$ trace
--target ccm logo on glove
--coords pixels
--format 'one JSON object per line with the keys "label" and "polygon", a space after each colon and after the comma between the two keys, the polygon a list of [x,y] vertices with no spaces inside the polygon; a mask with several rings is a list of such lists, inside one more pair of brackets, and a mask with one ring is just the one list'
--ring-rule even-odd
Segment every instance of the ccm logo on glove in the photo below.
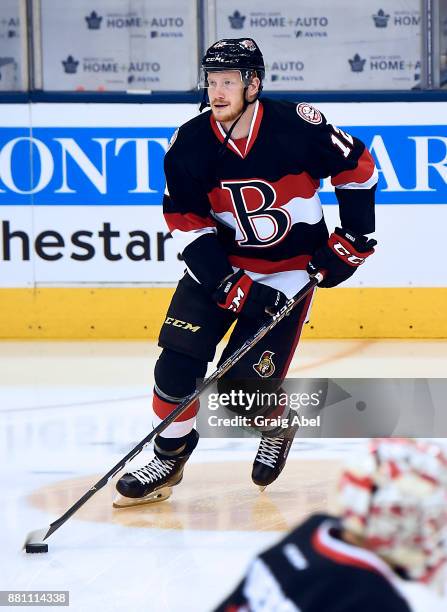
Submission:
{"label": "ccm logo on glove", "polygon": [[348,279],[355,271],[358,267],[364,263],[365,259],[374,253],[374,246],[378,243],[373,239],[369,239],[365,236],[361,235],[357,235],[345,229],[336,228],[333,234],[329,237],[328,242],[316,251],[308,265],[307,270],[310,275],[315,275],[318,271],[324,275],[324,279],[319,284],[320,287],[334,287]]}
{"label": "ccm logo on glove", "polygon": [[239,287],[237,290],[237,295],[233,297],[232,301],[228,307],[228,309],[233,311],[237,313],[240,310],[241,306],[241,301],[244,297],[245,299],[245,294],[241,288]]}
{"label": "ccm logo on glove", "polygon": [[374,249],[363,255],[357,252],[354,246],[355,238],[346,232],[346,237],[352,241],[345,240],[333,233],[328,240],[328,244],[336,253],[340,258],[352,266],[358,266],[364,263],[367,256],[373,253]]}
{"label": "ccm logo on glove", "polygon": [[225,283],[222,289],[218,289],[216,293],[218,305],[224,308],[232,311],[238,314],[243,309],[244,303],[250,291],[253,282],[250,277],[241,270],[238,272],[230,276],[224,283]]}

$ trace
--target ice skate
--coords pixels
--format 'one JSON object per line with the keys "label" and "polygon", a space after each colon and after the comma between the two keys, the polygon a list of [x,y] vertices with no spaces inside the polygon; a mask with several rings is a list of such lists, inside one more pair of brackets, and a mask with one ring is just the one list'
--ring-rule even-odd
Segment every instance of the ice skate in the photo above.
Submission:
{"label": "ice skate", "polygon": [[[258,486],[261,492],[278,478],[284,467],[295,435],[299,424],[291,425],[278,436],[269,436],[264,433],[262,435],[259,447],[253,464],[252,477],[253,482]],[[295,414],[292,411],[291,415]]]}
{"label": "ice skate", "polygon": [[182,479],[184,466],[197,445],[200,435],[193,429],[190,434],[184,449],[177,455],[166,455],[154,448],[155,457],[144,467],[125,474],[117,481],[116,488],[118,493],[113,501],[113,506],[119,508],[127,507],[163,501],[169,498],[172,493],[172,487],[180,483]]}

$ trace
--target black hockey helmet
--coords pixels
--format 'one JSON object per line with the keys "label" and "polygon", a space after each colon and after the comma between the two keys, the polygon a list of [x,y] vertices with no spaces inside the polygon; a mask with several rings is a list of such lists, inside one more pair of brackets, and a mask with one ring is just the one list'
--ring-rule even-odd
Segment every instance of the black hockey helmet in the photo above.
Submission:
{"label": "black hockey helmet", "polygon": [[209,47],[202,60],[202,67],[205,78],[208,71],[240,70],[244,84],[248,85],[248,81],[254,70],[258,78],[262,81],[265,75],[265,67],[262,54],[256,42],[250,38],[242,38],[238,39],[223,39],[218,41]]}
{"label": "black hockey helmet", "polygon": [[[262,84],[265,74],[265,68],[263,56],[256,42],[250,38],[241,38],[239,39],[221,39],[209,47],[204,56],[201,63],[202,72],[200,80],[199,87],[207,88],[208,84],[207,76],[209,72],[215,71],[238,70],[245,88],[247,88],[254,71],[261,82],[256,99],[258,98],[262,90]],[[204,91],[203,98],[200,108],[200,113],[206,105],[206,91]]]}

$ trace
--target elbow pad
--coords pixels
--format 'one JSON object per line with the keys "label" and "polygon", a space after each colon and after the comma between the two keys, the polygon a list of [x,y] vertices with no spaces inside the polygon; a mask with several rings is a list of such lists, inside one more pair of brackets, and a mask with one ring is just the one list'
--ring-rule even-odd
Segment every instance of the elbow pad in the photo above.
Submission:
{"label": "elbow pad", "polygon": [[182,256],[187,266],[198,280],[208,291],[213,292],[223,279],[227,276],[233,274],[233,268],[229,262],[226,254],[215,233],[207,233],[200,236],[186,247],[183,251]]}

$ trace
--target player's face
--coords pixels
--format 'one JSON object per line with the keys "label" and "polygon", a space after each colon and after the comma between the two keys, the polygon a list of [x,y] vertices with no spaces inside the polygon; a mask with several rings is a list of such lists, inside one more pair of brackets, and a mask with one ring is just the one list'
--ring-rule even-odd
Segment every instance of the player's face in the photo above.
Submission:
{"label": "player's face", "polygon": [[244,85],[239,71],[228,71],[224,72],[212,72],[208,73],[208,95],[212,111],[215,119],[220,122],[229,122],[233,121],[240,115],[243,110],[244,104]]}

